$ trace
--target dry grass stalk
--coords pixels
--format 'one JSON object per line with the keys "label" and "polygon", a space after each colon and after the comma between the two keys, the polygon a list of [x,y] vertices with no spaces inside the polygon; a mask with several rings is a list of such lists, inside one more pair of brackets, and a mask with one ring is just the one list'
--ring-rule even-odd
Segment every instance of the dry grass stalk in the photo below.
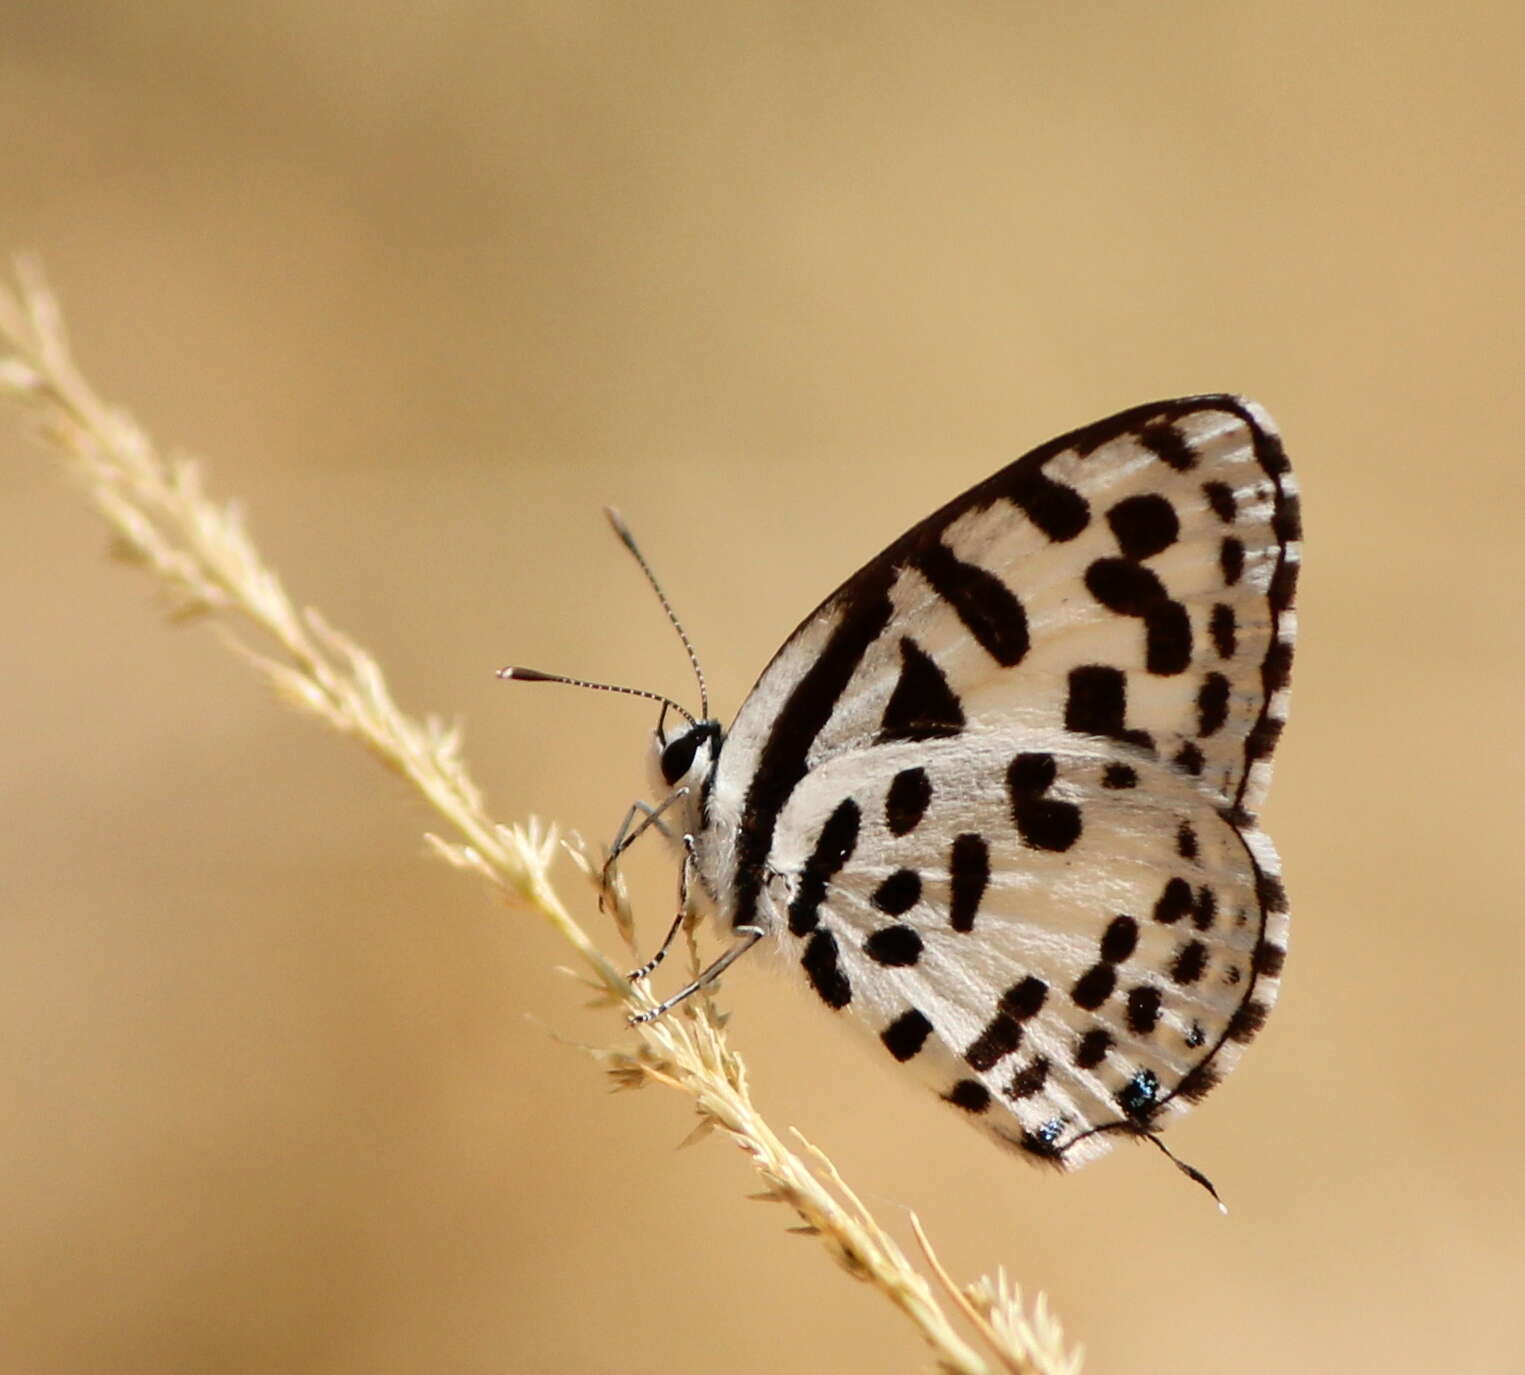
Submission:
{"label": "dry grass stalk", "polygon": [[[114,533],[114,553],[154,574],[170,595],[175,617],[207,615],[287,702],[362,744],[423,798],[449,828],[449,837],[427,836],[436,855],[479,876],[509,902],[536,910],[578,954],[585,980],[603,1001],[632,1012],[651,1005],[643,988],[631,985],[576,921],[552,885],[549,871],[561,846],[556,828],[530,820],[520,827],[493,822],[462,761],[459,733],[432,718],[414,719],[396,706],[377,662],[308,607],[298,611],[250,540],[236,507],[209,500],[195,462],[163,455],[129,417],[100,401],[73,364],[56,304],[34,266],[22,263],[15,290],[0,284],[0,391],[69,470]],[[934,1279],[918,1271],[816,1148],[803,1141],[792,1150],[765,1121],[750,1097],[745,1066],[724,1038],[724,1017],[707,998],[692,998],[676,1013],[630,1030],[625,1044],[593,1051],[620,1087],[658,1082],[689,1096],[700,1118],[691,1140],[719,1126],[748,1154],[765,1187],[752,1198],[787,1204],[799,1220],[790,1230],[814,1237],[848,1274],[875,1287],[916,1326],[943,1371],[966,1375],[1070,1375],[1080,1367],[1041,1300],[1031,1318],[1002,1274],[962,1290],[947,1276],[915,1219],[911,1219]],[[960,1334],[950,1314],[966,1318],[973,1338]],[[586,870],[591,858],[575,844],[569,847]]]}

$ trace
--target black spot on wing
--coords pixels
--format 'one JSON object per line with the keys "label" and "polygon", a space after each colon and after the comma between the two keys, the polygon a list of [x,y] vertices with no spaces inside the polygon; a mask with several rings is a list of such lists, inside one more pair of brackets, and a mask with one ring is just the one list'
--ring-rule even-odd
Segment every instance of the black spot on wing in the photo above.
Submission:
{"label": "black spot on wing", "polygon": [[1096,1027],[1084,1033],[1074,1052],[1073,1061],[1078,1068],[1091,1069],[1102,1063],[1113,1042],[1112,1033],[1104,1028]]}
{"label": "black spot on wing", "polygon": [[1166,498],[1156,493],[1145,493],[1123,499],[1108,510],[1107,518],[1124,558],[1137,561],[1149,558],[1174,544],[1179,536],[1180,526],[1174,507]]}
{"label": "black spot on wing", "polygon": [[1153,909],[1153,919],[1163,924],[1174,924],[1194,910],[1194,897],[1189,884],[1181,877],[1172,877],[1167,882]]}
{"label": "black spot on wing", "polygon": [[1247,735],[1244,748],[1246,760],[1250,762],[1269,757],[1273,752],[1285,724],[1281,720],[1264,714]]}
{"label": "black spot on wing", "polygon": [[1050,1068],[1050,1062],[1047,1057],[1039,1056],[1017,1070],[1005,1091],[1006,1095],[1015,1100],[1021,1100],[1032,1097],[1041,1091],[1046,1085]]}
{"label": "black spot on wing", "polygon": [[1161,1086],[1157,1075],[1150,1069],[1140,1069],[1116,1095],[1119,1105],[1130,1120],[1142,1124],[1147,1122],[1157,1107]]}
{"label": "black spot on wing", "polygon": [[920,877],[916,871],[908,869],[900,869],[893,872],[880,883],[871,898],[872,903],[879,911],[892,916],[899,916],[910,910],[921,899],[922,885]]}
{"label": "black spot on wing", "polygon": [[1100,955],[1104,961],[1115,963],[1128,959],[1136,948],[1139,934],[1137,921],[1129,915],[1119,915],[1111,921],[1103,935],[1100,946]]}
{"label": "black spot on wing", "polygon": [[1256,881],[1258,898],[1263,909],[1268,913],[1281,913],[1287,910],[1287,897],[1284,885],[1276,875],[1258,871]]}
{"label": "black spot on wing", "polygon": [[1071,1001],[1085,1010],[1094,1011],[1107,1001],[1116,989],[1117,979],[1116,964],[1130,958],[1136,950],[1139,937],[1139,926],[1136,918],[1121,913],[1110,921],[1100,941],[1098,962],[1083,973],[1071,988]]}
{"label": "black spot on wing", "polygon": [[949,920],[953,930],[964,933],[972,931],[977,913],[990,878],[989,848],[982,836],[972,833],[958,835],[953,844],[950,859],[950,889]]}
{"label": "black spot on wing", "polygon": [[1010,470],[1001,487],[1002,494],[1020,508],[1034,524],[1051,540],[1058,542],[1068,541],[1079,535],[1089,524],[1089,508],[1083,497],[1073,489],[1046,476],[1038,466],[1023,463]]}
{"label": "black spot on wing", "polygon": [[793,935],[802,936],[817,928],[819,917],[818,910],[825,897],[828,882],[850,859],[856,847],[861,819],[858,805],[849,797],[838,805],[823,827],[812,852],[802,867],[794,897],[789,906],[789,929]]}
{"label": "black spot on wing", "polygon": [[1273,532],[1282,544],[1289,544],[1300,540],[1302,536],[1302,528],[1300,510],[1300,498],[1294,493],[1280,492],[1278,505],[1271,522]]}
{"label": "black spot on wing", "polygon": [[885,808],[886,824],[892,835],[903,836],[913,831],[922,819],[932,799],[933,789],[925,769],[914,767],[897,772],[888,791]]}
{"label": "black spot on wing", "polygon": [[898,740],[916,741],[959,734],[965,726],[965,717],[960,703],[937,664],[909,636],[900,639],[902,667],[884,713],[879,734],[880,743]]}
{"label": "black spot on wing", "polygon": [[802,957],[801,963],[813,988],[827,1005],[835,1010],[850,1004],[853,995],[850,983],[839,962],[839,950],[835,935],[823,928],[817,928],[810,936]]}
{"label": "black spot on wing", "polygon": [[1137,1034],[1146,1035],[1152,1032],[1157,1024],[1161,1013],[1161,991],[1153,986],[1143,985],[1130,990],[1127,999],[1127,1022],[1130,1029]]}
{"label": "black spot on wing", "polygon": [[1036,1015],[1044,1007],[1049,986],[1039,977],[1028,975],[1002,995],[1001,1004],[1002,1011],[1024,1021]]}
{"label": "black spot on wing", "polygon": [[1244,544],[1238,538],[1230,536],[1223,539],[1220,546],[1220,569],[1226,586],[1235,586],[1243,573],[1245,554]]}
{"label": "black spot on wing", "polygon": [[881,1040],[897,1061],[904,1063],[919,1053],[933,1029],[932,1024],[919,1010],[911,1009],[901,1015],[881,1033]]}
{"label": "black spot on wing", "polygon": [[1210,507],[1219,520],[1226,524],[1232,523],[1237,515],[1237,502],[1232,488],[1221,481],[1210,481],[1203,484],[1202,489]]}
{"label": "black spot on wing", "polygon": [[1018,599],[1000,578],[978,566],[962,562],[942,542],[935,542],[922,551],[916,563],[917,569],[939,596],[950,605],[967,631],[1003,667],[1012,667],[1019,663],[1030,648],[1027,615]]}
{"label": "black spot on wing", "polygon": [[1262,676],[1265,692],[1268,697],[1286,686],[1290,678],[1292,652],[1291,645],[1282,640],[1270,648],[1262,665]]}
{"label": "black spot on wing", "polygon": [[1127,559],[1106,558],[1096,560],[1087,568],[1084,581],[1087,589],[1100,604],[1116,614],[1138,618],[1144,622],[1147,670],[1152,674],[1167,676],[1183,672],[1190,663],[1193,640],[1189,616],[1184,606],[1170,598],[1163,584],[1153,571]]}
{"label": "black spot on wing", "polygon": [[1221,1075],[1210,1063],[1205,1061],[1192,1067],[1182,1078],[1174,1090],[1174,1094],[1189,1103],[1197,1103],[1221,1081]]}
{"label": "black spot on wing", "polygon": [[1274,612],[1279,611],[1289,606],[1294,598],[1300,564],[1283,557],[1273,574],[1268,592],[1268,599]]}
{"label": "black spot on wing", "polygon": [[1002,994],[996,1014],[965,1053],[965,1060],[972,1068],[982,1072],[991,1068],[1003,1058],[1019,1048],[1023,1035],[1023,1023],[1041,1011],[1049,986],[1036,976],[1028,976]]}
{"label": "black spot on wing", "polygon": [[1237,626],[1235,613],[1232,607],[1224,603],[1216,603],[1210,613],[1209,634],[1219,658],[1225,660],[1232,659],[1237,648]]}
{"label": "black spot on wing", "polygon": [[1102,787],[1112,790],[1122,790],[1136,788],[1138,781],[1137,772],[1132,766],[1118,763],[1109,763],[1104,769],[1102,777]]}
{"label": "black spot on wing", "polygon": [[1272,978],[1279,977],[1283,969],[1286,952],[1285,948],[1272,942],[1262,940],[1257,945],[1252,957],[1252,968],[1256,974]]}
{"label": "black spot on wing", "polygon": [[1088,969],[1078,978],[1071,991],[1071,998],[1075,1005],[1093,1012],[1109,999],[1116,987],[1116,970],[1110,963],[1101,962]]}
{"label": "black spot on wing", "polygon": [[1230,693],[1230,684],[1228,678],[1219,672],[1214,671],[1206,674],[1197,694],[1198,735],[1205,738],[1214,734],[1227,722]]}
{"label": "black spot on wing", "polygon": [[882,966],[891,967],[903,967],[916,965],[924,949],[921,937],[912,927],[905,925],[893,925],[874,932],[865,940],[864,949],[871,959]]}
{"label": "black spot on wing", "polygon": [[1172,763],[1184,772],[1195,777],[1201,776],[1205,766],[1205,757],[1199,746],[1192,740],[1183,743],[1172,758]]}
{"label": "black spot on wing", "polygon": [[1192,939],[1184,944],[1177,953],[1170,970],[1170,977],[1176,984],[1184,986],[1194,984],[1200,980],[1206,968],[1208,957],[1208,949],[1201,940]]}
{"label": "black spot on wing", "polygon": [[1145,425],[1138,435],[1142,444],[1175,471],[1182,472],[1189,471],[1196,466],[1197,459],[1189,441],[1180,429],[1171,423]]}
{"label": "black spot on wing", "polygon": [[997,1014],[982,1031],[978,1037],[965,1051],[964,1057],[969,1066],[979,1072],[987,1071],[1007,1055],[1019,1048],[1023,1035],[1023,1028],[1019,1022],[1004,1014]]}
{"label": "black spot on wing", "polygon": [[1022,1044],[1022,1022],[997,1014],[973,1042],[964,1053],[965,1062],[972,1070],[988,1070]]}
{"label": "black spot on wing", "polygon": [[[1130,729],[1125,724],[1127,697],[1126,676],[1122,670],[1105,665],[1089,665],[1071,670],[1068,676],[1065,712],[1065,726],[1069,731],[1119,740],[1146,750],[1153,750],[1153,739],[1147,732]],[[1107,769],[1111,787],[1129,787],[1137,785],[1136,773],[1127,765],[1112,765]]]}
{"label": "black spot on wing", "polygon": [[1286,457],[1284,447],[1278,436],[1260,429],[1257,424],[1255,434],[1255,445],[1256,457],[1267,474],[1278,477],[1290,471],[1290,464]]}
{"label": "black spot on wing", "polygon": [[1245,1043],[1252,1039],[1262,1028],[1268,1015],[1269,1009],[1267,1005],[1255,999],[1249,999],[1238,1008],[1231,1018],[1227,1033],[1229,1039],[1236,1042]]}
{"label": "black spot on wing", "polygon": [[971,1114],[980,1114],[988,1109],[992,1096],[982,1083],[976,1080],[965,1079],[959,1081],[944,1095],[945,1100]]}
{"label": "black spot on wing", "polygon": [[1075,804],[1044,797],[1056,779],[1057,767],[1053,756],[1044,753],[1021,753],[1009,765],[1007,779],[1014,822],[1024,842],[1033,848],[1053,852],[1062,852],[1071,848],[1079,838],[1082,828],[1081,810]]}
{"label": "black spot on wing", "polygon": [[1039,1160],[1051,1161],[1060,1159],[1062,1151],[1058,1144],[1058,1139],[1063,1131],[1064,1123],[1062,1119],[1057,1117],[1046,1122],[1036,1129],[1024,1131],[1018,1143],[1021,1149]]}

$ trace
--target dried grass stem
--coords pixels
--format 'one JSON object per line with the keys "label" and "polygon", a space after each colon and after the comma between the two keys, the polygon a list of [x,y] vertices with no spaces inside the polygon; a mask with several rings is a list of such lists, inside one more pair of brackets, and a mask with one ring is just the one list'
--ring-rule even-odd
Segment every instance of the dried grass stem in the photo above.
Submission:
{"label": "dried grass stem", "polygon": [[[436,855],[481,878],[509,902],[538,912],[578,954],[583,976],[603,1001],[629,1012],[651,1005],[642,988],[631,985],[578,923],[551,883],[550,871],[562,844],[554,825],[504,825],[491,819],[462,759],[460,732],[431,717],[414,718],[397,707],[377,661],[310,608],[298,609],[252,543],[236,506],[211,501],[193,460],[164,455],[127,415],[101,401],[73,364],[58,308],[34,265],[21,263],[14,289],[0,285],[0,397],[12,403],[49,451],[70,469],[85,497],[109,523],[115,554],[153,574],[170,596],[173,617],[212,616],[224,637],[290,704],[361,744],[423,798],[449,832],[427,837]],[[1003,1276],[962,1289],[946,1274],[914,1216],[910,1221],[932,1275],[923,1275],[847,1186],[822,1152],[802,1139],[791,1149],[766,1122],[751,1099],[744,1062],[725,1042],[724,1017],[708,998],[694,998],[675,1014],[632,1029],[621,1044],[594,1050],[618,1085],[661,1083],[689,1097],[700,1117],[694,1137],[720,1127],[748,1154],[765,1187],[751,1198],[787,1204],[799,1221],[791,1230],[816,1238],[846,1273],[874,1287],[916,1326],[942,1371],[968,1375],[1074,1375],[1080,1366],[1040,1299],[1031,1318]],[[954,1313],[968,1320],[967,1337],[953,1324]],[[573,854],[586,869],[592,858],[574,845]]]}

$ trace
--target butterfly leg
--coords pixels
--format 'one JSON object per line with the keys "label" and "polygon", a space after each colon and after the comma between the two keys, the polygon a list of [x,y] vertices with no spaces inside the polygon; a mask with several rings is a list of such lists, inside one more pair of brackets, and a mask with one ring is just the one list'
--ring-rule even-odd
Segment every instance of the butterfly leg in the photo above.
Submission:
{"label": "butterfly leg", "polygon": [[749,950],[764,934],[763,929],[755,926],[742,926],[735,929],[736,941],[690,984],[654,1008],[633,1015],[628,1019],[633,1026],[654,1020],[696,992],[712,983],[738,958]]}
{"label": "butterfly leg", "polygon": [[[600,910],[604,910],[604,900],[612,885],[614,868],[621,855],[648,829],[654,826],[664,835],[671,839],[671,834],[661,814],[688,793],[685,788],[678,790],[655,807],[639,800],[631,805],[617,830],[602,869],[600,879]],[[637,816],[641,817],[640,822],[631,827]]]}
{"label": "butterfly leg", "polygon": [[664,959],[688,912],[688,887],[691,866],[694,862],[693,839],[692,835],[684,835],[683,840],[685,852],[684,860],[680,870],[680,877],[677,912],[660,946],[647,962],[626,976],[629,981],[636,982],[645,979]]}

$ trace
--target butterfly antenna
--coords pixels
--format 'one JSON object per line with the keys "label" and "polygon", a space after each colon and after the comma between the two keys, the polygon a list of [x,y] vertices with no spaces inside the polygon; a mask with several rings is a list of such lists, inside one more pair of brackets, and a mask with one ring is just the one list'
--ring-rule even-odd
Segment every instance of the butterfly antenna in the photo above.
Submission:
{"label": "butterfly antenna", "polygon": [[640,697],[658,702],[682,716],[691,726],[697,724],[695,718],[681,705],[659,693],[630,687],[579,679],[561,675],[551,674],[520,666],[508,666],[498,670],[496,674],[499,679],[532,682],[552,682]]}
{"label": "butterfly antenna", "polygon": [[708,720],[710,716],[706,682],[696,653],[691,642],[650,566],[638,546],[633,535],[618,512],[613,507],[605,507],[605,514],[615,532],[637,562],[662,605],[688,656],[697,681],[701,699],[701,718]]}

